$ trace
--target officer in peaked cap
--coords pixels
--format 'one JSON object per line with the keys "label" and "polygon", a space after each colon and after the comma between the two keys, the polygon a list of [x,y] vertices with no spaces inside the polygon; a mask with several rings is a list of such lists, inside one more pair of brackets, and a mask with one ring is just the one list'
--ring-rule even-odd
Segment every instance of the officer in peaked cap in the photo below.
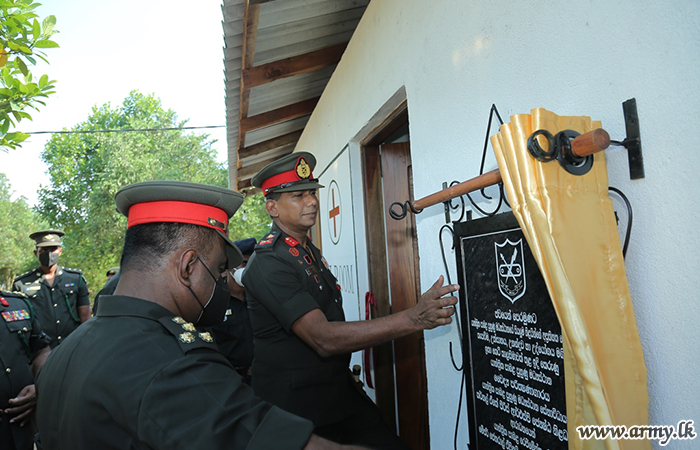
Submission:
{"label": "officer in peaked cap", "polygon": [[13,290],[21,292],[29,298],[37,317],[43,325],[44,331],[50,338],[50,344],[53,349],[58,345],[82,323],[91,317],[88,287],[81,270],[59,266],[58,262],[63,250],[61,238],[66,234],[60,230],[49,229],[32,233],[28,236],[35,241],[35,248],[34,253],[40,263],[39,267],[16,278],[13,283]]}
{"label": "officer in peaked cap", "polygon": [[408,448],[384,422],[378,409],[353,380],[349,367],[351,353],[424,329],[432,328],[449,323],[454,309],[444,307],[456,304],[456,297],[440,298],[458,289],[457,285],[442,286],[442,276],[420,299],[415,307],[390,316],[368,321],[346,322],[342,305],[341,288],[322,255],[307,234],[316,221],[319,211],[317,188],[323,187],[313,175],[316,159],[309,152],[296,152],[281,158],[262,169],[252,180],[253,185],[262,189],[266,199],[266,208],[273,221],[272,229],[257,245],[244,273],[243,278],[254,337],[254,358],[252,370],[252,388],[261,398],[312,421],[315,426],[315,433],[331,440],[384,449],[404,449]]}
{"label": "officer in peaked cap", "polygon": [[[102,297],[97,315],[81,327],[53,352],[44,365],[37,380],[38,400],[36,417],[42,444],[44,449],[67,448],[82,450],[100,448],[129,449],[135,448],[176,449],[192,448],[223,449],[315,448],[332,443],[312,435],[313,424],[257,398],[217,348],[211,334],[201,327],[221,324],[230,295],[226,287],[226,269],[238,266],[244,258],[227,236],[228,221],[244,200],[242,195],[232,190],[187,182],[152,181],[129,185],[118,191],[115,197],[118,211],[128,217],[119,275],[120,280],[113,294]],[[91,425],[86,427],[85,417],[90,417]]]}

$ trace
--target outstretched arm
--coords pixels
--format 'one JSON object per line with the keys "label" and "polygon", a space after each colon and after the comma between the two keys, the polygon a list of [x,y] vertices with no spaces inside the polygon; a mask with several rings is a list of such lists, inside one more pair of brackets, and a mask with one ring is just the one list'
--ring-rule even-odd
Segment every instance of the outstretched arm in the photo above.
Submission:
{"label": "outstretched arm", "polygon": [[357,351],[425,329],[431,329],[451,323],[455,308],[449,307],[458,303],[455,296],[442,297],[458,290],[459,285],[442,286],[444,279],[441,275],[431,288],[422,295],[414,307],[391,315],[375,319],[350,322],[329,322],[319,308],[312,310],[297,320],[292,326],[292,331],[309,345],[320,355],[324,357]]}

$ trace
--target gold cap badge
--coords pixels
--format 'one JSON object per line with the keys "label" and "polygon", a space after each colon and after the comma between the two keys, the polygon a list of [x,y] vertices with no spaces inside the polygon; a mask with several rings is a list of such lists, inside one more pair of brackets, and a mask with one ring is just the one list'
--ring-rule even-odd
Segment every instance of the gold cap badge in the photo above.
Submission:
{"label": "gold cap badge", "polygon": [[311,168],[303,157],[301,159],[300,157],[296,167],[296,172],[298,176],[302,179],[306,179],[310,177],[311,173]]}

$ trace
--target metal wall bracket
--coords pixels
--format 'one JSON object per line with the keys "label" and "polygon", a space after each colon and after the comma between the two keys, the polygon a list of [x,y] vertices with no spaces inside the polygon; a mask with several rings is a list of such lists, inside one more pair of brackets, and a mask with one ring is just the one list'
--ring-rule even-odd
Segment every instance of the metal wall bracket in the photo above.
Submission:
{"label": "metal wall bracket", "polygon": [[625,146],[628,151],[628,156],[630,175],[631,180],[646,178],[645,177],[642,150],[642,146],[640,134],[636,102],[635,97],[623,102],[623,110],[625,121],[626,133],[627,135],[624,141],[611,141],[612,144]]}

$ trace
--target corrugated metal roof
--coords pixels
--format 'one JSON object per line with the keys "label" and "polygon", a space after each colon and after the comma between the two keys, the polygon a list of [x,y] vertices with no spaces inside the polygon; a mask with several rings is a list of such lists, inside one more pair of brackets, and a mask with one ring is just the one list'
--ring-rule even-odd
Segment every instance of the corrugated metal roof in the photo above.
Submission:
{"label": "corrugated metal roof", "polygon": [[370,0],[223,0],[224,55],[230,187],[239,190],[250,188],[250,178],[269,162],[292,151],[313,110]]}

